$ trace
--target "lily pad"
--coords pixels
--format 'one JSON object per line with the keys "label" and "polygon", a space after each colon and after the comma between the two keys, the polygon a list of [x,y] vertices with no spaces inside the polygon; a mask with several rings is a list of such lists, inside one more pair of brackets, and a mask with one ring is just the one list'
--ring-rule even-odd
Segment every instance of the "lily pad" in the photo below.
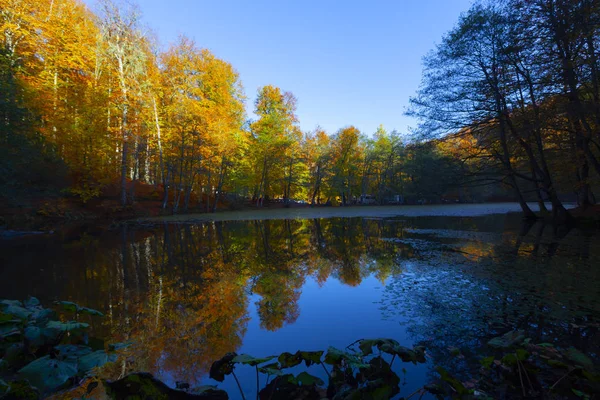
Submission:
{"label": "lily pad", "polygon": [[18,371],[20,377],[29,381],[34,386],[43,392],[47,392],[56,390],[62,387],[66,382],[77,374],[77,364],[73,362],[54,359],[49,356],[44,356],[30,363]]}

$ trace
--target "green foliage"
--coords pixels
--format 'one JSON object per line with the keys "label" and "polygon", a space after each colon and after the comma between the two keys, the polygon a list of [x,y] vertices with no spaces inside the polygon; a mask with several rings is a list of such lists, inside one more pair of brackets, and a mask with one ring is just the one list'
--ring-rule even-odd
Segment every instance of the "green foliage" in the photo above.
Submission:
{"label": "green foliage", "polygon": [[[87,331],[89,324],[75,321],[66,322],[55,320],[57,316],[55,312],[44,308],[36,298],[30,298],[24,302],[9,300],[0,301],[1,316],[0,331],[4,340],[0,342],[0,350],[3,366],[2,372],[11,378],[15,373],[22,381],[7,381],[11,395],[16,396],[16,391],[21,391],[27,396],[37,393],[30,385],[38,389],[41,393],[48,394],[65,387],[91,373],[94,369],[117,360],[117,354],[112,351],[98,350],[94,351],[88,344]],[[99,312],[67,302],[61,302],[63,308],[69,312],[74,310],[92,315],[103,315]],[[32,361],[31,354],[35,354],[39,357]],[[29,384],[22,384],[26,380]]]}

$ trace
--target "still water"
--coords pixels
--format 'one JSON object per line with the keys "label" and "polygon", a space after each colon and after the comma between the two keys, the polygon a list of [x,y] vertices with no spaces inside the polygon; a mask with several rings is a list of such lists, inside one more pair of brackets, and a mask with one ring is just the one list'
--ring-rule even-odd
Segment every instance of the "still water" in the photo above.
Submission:
{"label": "still water", "polygon": [[[360,338],[394,338],[403,345],[425,344],[429,363],[416,366],[397,363],[395,367],[402,378],[401,396],[414,392],[431,378],[434,365],[443,365],[465,381],[476,368],[489,338],[520,328],[535,340],[578,348],[596,361],[600,352],[600,231],[560,230],[542,223],[525,224],[515,215],[496,214],[476,217],[448,217],[325,218],[315,219],[231,221],[160,225],[149,228],[124,227],[111,232],[77,231],[0,243],[0,297],[18,299],[35,296],[48,305],[55,300],[67,300],[100,310],[107,317],[92,320],[92,334],[110,343],[132,341],[126,361],[110,367],[103,373],[114,378],[128,371],[150,371],[173,387],[178,380],[196,384],[218,384],[207,377],[211,363],[230,351],[264,356],[299,350],[326,350],[330,345],[342,349]],[[253,368],[237,372],[249,399],[256,393]],[[227,379],[218,386],[237,396],[235,383]],[[325,378],[324,372],[313,365],[309,372]],[[463,357],[452,357],[448,349],[459,348]]]}

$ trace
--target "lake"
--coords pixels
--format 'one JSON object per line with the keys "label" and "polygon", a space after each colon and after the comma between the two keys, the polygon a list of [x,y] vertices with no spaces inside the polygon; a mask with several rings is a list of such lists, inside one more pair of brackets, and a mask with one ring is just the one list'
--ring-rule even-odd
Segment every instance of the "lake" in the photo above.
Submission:
{"label": "lake", "polygon": [[[173,387],[178,380],[196,384],[218,384],[207,376],[212,362],[231,352],[265,356],[300,350],[326,350],[330,345],[342,349],[361,338],[393,338],[405,347],[421,344],[427,347],[427,364],[396,363],[394,369],[402,379],[400,396],[411,394],[434,376],[433,365],[441,365],[466,381],[480,368],[479,361],[489,339],[513,330],[523,330],[532,340],[565,347],[574,346],[596,362],[600,353],[600,232],[557,228],[542,222],[525,224],[517,214],[507,214],[515,205],[486,207],[463,205],[447,207],[447,214],[435,207],[429,216],[424,205],[419,213],[399,216],[401,207],[384,207],[384,214],[368,209],[333,215],[290,214],[294,219],[233,219],[222,213],[216,220],[187,223],[175,220],[143,226],[124,226],[112,231],[72,230],[46,236],[1,241],[0,297],[21,300],[33,295],[49,306],[54,300],[69,300],[104,312],[105,319],[91,318],[92,335],[109,343],[132,341],[126,361],[106,368],[105,375],[113,378],[128,371],[149,371]],[[238,376],[247,398],[255,397],[255,375],[252,367],[240,367]],[[235,382],[228,378],[217,386],[226,389],[234,399],[239,396]],[[311,366],[308,371],[322,378],[328,378],[320,366]]]}

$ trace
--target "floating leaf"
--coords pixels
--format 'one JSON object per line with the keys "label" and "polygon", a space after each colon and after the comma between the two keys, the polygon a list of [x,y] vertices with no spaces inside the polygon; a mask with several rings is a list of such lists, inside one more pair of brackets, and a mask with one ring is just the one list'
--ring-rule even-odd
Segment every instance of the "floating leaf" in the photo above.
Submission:
{"label": "floating leaf", "polygon": [[31,384],[39,389],[43,392],[47,392],[56,390],[60,388],[71,378],[77,374],[77,367],[76,363],[68,361],[62,361],[57,359],[53,359],[48,356],[44,356],[30,363],[18,371],[21,378],[28,380]]}

